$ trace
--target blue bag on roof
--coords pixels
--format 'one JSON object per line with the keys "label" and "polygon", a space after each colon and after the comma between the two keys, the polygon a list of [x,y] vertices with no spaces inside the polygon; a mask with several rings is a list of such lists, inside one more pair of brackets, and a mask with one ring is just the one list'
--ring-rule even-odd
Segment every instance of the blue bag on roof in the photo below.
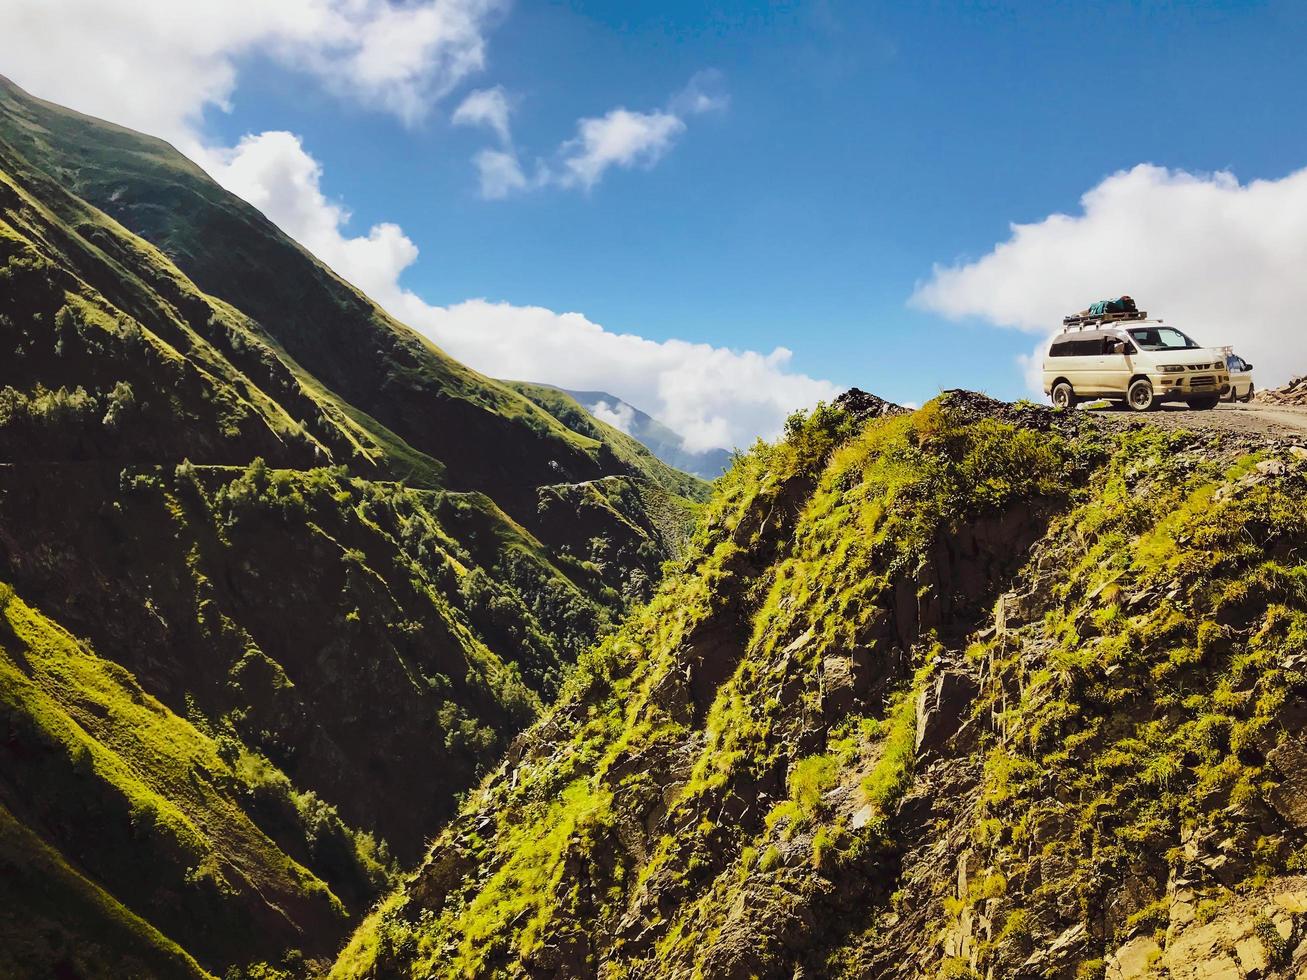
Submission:
{"label": "blue bag on roof", "polygon": [[1137,308],[1133,299],[1127,295],[1112,299],[1101,300],[1092,304],[1088,310],[1090,316],[1099,316],[1116,313],[1136,312]]}

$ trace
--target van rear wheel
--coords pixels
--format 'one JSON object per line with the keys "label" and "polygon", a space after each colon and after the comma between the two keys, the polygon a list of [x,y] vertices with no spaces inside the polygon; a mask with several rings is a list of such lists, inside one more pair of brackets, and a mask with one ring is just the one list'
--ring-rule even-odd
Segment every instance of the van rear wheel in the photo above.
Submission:
{"label": "van rear wheel", "polygon": [[1127,403],[1133,411],[1145,411],[1153,409],[1156,405],[1153,389],[1151,382],[1142,378],[1134,381],[1129,387],[1127,393]]}
{"label": "van rear wheel", "polygon": [[1077,402],[1077,398],[1071,385],[1065,381],[1060,381],[1053,386],[1051,393],[1051,399],[1054,407],[1066,409],[1074,408]]}

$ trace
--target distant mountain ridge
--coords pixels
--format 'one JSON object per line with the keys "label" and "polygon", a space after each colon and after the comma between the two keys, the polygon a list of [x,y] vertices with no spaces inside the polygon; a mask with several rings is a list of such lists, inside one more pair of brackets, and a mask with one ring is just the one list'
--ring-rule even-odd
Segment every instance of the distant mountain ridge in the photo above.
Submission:
{"label": "distant mountain ridge", "polygon": [[[661,460],[671,466],[706,480],[715,480],[730,466],[732,453],[725,448],[714,448],[697,452],[686,450],[682,436],[652,416],[626,401],[608,392],[563,389],[589,411],[635,438]],[[625,423],[625,427],[616,425],[613,419],[605,416],[602,406]]]}

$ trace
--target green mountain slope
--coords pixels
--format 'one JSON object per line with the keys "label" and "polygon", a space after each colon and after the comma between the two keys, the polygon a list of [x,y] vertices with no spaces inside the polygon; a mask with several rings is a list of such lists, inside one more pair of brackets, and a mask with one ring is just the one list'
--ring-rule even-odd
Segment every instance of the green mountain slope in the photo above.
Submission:
{"label": "green mountain slope", "polygon": [[[11,148],[5,169],[21,169],[20,159],[157,247],[200,289],[256,320],[266,339],[312,379],[308,386],[321,396],[323,388],[359,413],[359,422],[383,443],[380,426],[418,453],[443,465],[445,486],[486,491],[512,510],[530,511],[533,486],[618,473],[621,468],[592,440],[570,430],[522,396],[452,360],[419,335],[397,323],[276,228],[255,209],[226,191],[167,144],[34,98],[0,78],[0,136]],[[393,460],[388,472],[430,484],[436,474]]]}
{"label": "green mountain slope", "polygon": [[[61,924],[66,931],[116,928],[160,955],[178,952],[67,866],[75,860],[88,878],[111,884],[117,900],[143,912],[165,933],[185,934],[201,959],[215,959],[232,950],[272,955],[287,947],[308,945],[318,955],[330,950],[331,922],[343,923],[346,910],[327,884],[288,855],[241,806],[240,796],[262,791],[258,780],[269,779],[269,804],[291,804],[284,781],[265,761],[252,756],[223,758],[223,747],[146,694],[121,667],[101,659],[56,624],[20,600],[6,585],[1,593],[5,658],[0,663],[0,688],[6,725],[4,803],[10,839],[42,833],[48,842],[10,853],[21,874],[40,879],[43,864],[56,867],[55,882],[97,913]],[[348,860],[360,856],[346,838]]]}
{"label": "green mountain slope", "polygon": [[261,346],[239,314],[207,301],[148,244],[114,231],[110,222],[66,194],[44,175],[14,169],[0,146],[0,273],[5,287],[0,296],[0,328],[11,356],[5,364],[4,439],[7,460],[192,457],[203,462],[248,459],[250,451],[291,463],[307,463],[351,442],[346,420],[322,418],[318,439],[290,413],[307,414],[310,404],[284,367],[270,359],[262,380],[269,388],[287,390],[290,410],[238,369],[214,340],[232,349],[247,347],[257,361]]}
{"label": "green mountain slope", "polygon": [[[654,562],[660,555],[679,554],[688,539],[700,506],[711,493],[708,483],[664,464],[638,441],[594,417],[565,392],[552,386],[504,381],[574,431],[596,440],[627,470],[627,475],[611,476],[581,483],[554,485],[539,492],[535,532],[557,550],[583,558],[602,570],[607,583],[627,599],[646,597],[648,586],[660,573]],[[587,546],[579,553],[570,543],[578,538],[578,527]]]}
{"label": "green mountain slope", "polygon": [[584,658],[554,709],[515,743],[507,759],[435,841],[425,862],[355,935],[332,976],[601,977],[1295,977],[1307,962],[1307,770],[1301,745],[1307,723],[1306,451],[1270,441],[1194,435],[997,403],[955,392],[913,413],[859,421],[832,408],[790,425],[786,441],[750,452],[723,480],[679,572],[664,582],[654,600]]}
{"label": "green mountain slope", "polygon": [[302,973],[330,961],[356,921],[561,685],[572,663],[629,605],[647,599],[697,504],[679,494],[691,479],[617,454],[605,440],[575,431],[519,394],[462,367],[395,322],[164,144],[38,101],[0,80],[0,349],[0,486],[0,694],[7,734],[0,756],[5,907],[0,917],[0,972],[40,975],[160,975]]}
{"label": "green mountain slope", "polygon": [[0,952],[0,970],[12,977],[39,975],[93,977],[132,975],[171,978],[209,977],[192,958],[150,925],[126,909],[111,896],[69,866],[62,857],[4,809],[0,807],[0,922],[7,940]]}

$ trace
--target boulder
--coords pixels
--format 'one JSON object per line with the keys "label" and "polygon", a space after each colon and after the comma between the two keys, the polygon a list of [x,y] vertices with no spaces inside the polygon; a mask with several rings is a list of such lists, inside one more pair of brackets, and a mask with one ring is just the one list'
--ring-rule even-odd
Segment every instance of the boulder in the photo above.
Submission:
{"label": "boulder", "polygon": [[1288,822],[1297,828],[1307,828],[1307,751],[1297,738],[1287,738],[1269,754],[1268,759],[1282,777],[1280,782],[1270,794],[1269,800],[1273,808]]}
{"label": "boulder", "polygon": [[917,709],[917,723],[915,747],[918,755],[937,751],[957,732],[978,692],[978,684],[973,676],[960,671],[943,671],[919,695]]}
{"label": "boulder", "polygon": [[1151,936],[1141,936],[1131,940],[1118,949],[1108,960],[1106,966],[1106,980],[1133,980],[1147,976],[1150,969],[1161,956],[1161,948]]}

